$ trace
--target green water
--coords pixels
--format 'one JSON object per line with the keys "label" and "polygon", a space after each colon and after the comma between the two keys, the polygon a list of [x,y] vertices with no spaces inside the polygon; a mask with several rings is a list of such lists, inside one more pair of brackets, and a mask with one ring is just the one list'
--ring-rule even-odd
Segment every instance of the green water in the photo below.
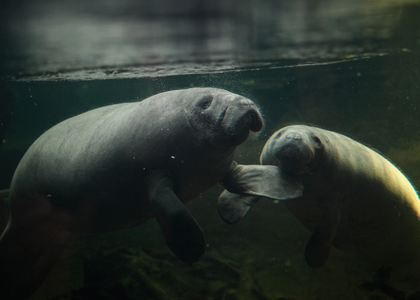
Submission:
{"label": "green water", "polygon": [[[115,2],[109,1],[20,1],[2,1],[0,11],[0,163],[0,231],[5,227],[8,217],[8,189],[16,166],[32,142],[48,129],[63,120],[91,109],[115,103],[141,100],[164,91],[194,87],[217,87],[248,97],[258,105],[265,122],[263,131],[252,136],[237,149],[236,161],[243,164],[257,164],[263,146],[272,133],[284,126],[292,124],[312,125],[344,134],[381,153],[402,171],[416,189],[420,189],[420,8],[417,0],[357,1],[332,0],[306,1],[302,0],[168,1],[147,2],[127,0]],[[234,225],[225,224],[217,213],[217,199],[223,188],[218,185],[186,205],[205,232],[207,243],[206,252],[200,261],[191,266],[181,262],[168,250],[156,221],[151,220],[136,228],[80,237],[69,248],[31,299],[78,300],[94,299],[223,300],[359,300],[420,299],[420,267],[411,265],[399,268],[377,267],[334,248],[324,268],[313,270],[306,265],[303,254],[310,234],[282,204],[267,199],[261,200],[242,221]]]}
{"label": "green water", "polygon": [[[372,269],[364,262],[334,249],[326,265],[318,270],[309,269],[304,262],[303,253],[309,233],[282,205],[268,200],[260,202],[244,220],[235,225],[227,225],[218,216],[216,202],[222,189],[219,185],[187,205],[205,232],[208,245],[206,253],[200,262],[189,266],[178,261],[165,246],[160,231],[153,220],[137,228],[89,237],[80,240],[64,257],[52,275],[45,282],[34,298],[42,299],[50,295],[56,299],[136,299],[409,299],[418,299],[420,277],[406,276],[405,270]],[[420,128],[419,124],[420,94],[420,57],[415,54],[402,52],[391,55],[336,63],[284,68],[265,68],[219,73],[150,78],[60,82],[12,82],[9,87],[18,97],[11,122],[0,151],[1,189],[7,189],[18,161],[30,144],[47,129],[62,120],[90,109],[113,103],[139,100],[166,90],[204,86],[220,87],[245,96],[257,103],[264,117],[265,129],[239,147],[236,159],[239,163],[257,163],[262,146],[274,131],[288,124],[309,124],[345,134],[384,154],[404,172],[417,189],[420,185]],[[67,275],[61,275],[64,268]]]}

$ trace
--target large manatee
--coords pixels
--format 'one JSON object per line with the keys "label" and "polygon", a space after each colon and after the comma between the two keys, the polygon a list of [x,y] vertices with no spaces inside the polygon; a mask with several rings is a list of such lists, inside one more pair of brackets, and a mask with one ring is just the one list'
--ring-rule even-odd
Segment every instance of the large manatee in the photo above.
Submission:
{"label": "large manatee", "polygon": [[288,200],[281,202],[312,232],[305,250],[305,258],[309,266],[316,268],[322,266],[327,260],[331,245],[354,254],[376,265],[401,265],[420,258],[420,203],[416,192],[408,180],[393,164],[373,150],[341,134],[309,126],[297,125],[282,128],[273,134],[266,143],[261,155],[261,166],[252,166],[238,165],[227,174],[223,182],[226,189],[219,198],[218,208],[222,219],[229,223],[237,223],[262,196],[279,200]]}
{"label": "large manatee", "polygon": [[48,130],[33,143],[20,162],[13,177],[10,190],[10,220],[0,240],[0,294],[7,298],[26,298],[41,283],[70,241],[79,233],[106,231],[138,225],[153,217],[157,219],[168,246],[179,259],[187,263],[193,263],[201,257],[205,249],[205,240],[201,229],[183,204],[220,182],[231,167],[236,147],[247,139],[250,131],[259,131],[262,127],[262,118],[253,102],[241,96],[217,88],[192,88],[161,93],[139,102],[111,105],[89,111],[66,120]]}

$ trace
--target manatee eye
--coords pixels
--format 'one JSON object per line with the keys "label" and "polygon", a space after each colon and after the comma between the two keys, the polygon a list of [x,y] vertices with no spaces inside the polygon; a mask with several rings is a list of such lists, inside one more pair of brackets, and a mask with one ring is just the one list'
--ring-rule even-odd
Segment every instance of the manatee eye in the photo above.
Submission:
{"label": "manatee eye", "polygon": [[276,134],[275,139],[279,139],[282,135],[282,133],[284,132],[280,131]]}
{"label": "manatee eye", "polygon": [[204,110],[210,107],[211,104],[213,100],[213,97],[211,96],[206,96],[202,98],[197,104],[197,106]]}
{"label": "manatee eye", "polygon": [[314,140],[312,141],[314,141],[316,146],[320,147],[322,144],[321,140],[316,136],[315,136],[311,138]]}

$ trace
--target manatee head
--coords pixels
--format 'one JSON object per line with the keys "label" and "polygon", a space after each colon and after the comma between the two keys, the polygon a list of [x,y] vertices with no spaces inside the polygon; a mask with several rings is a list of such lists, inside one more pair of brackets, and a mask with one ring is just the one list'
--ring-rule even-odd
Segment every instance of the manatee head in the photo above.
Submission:
{"label": "manatee head", "polygon": [[221,89],[211,88],[191,88],[183,91],[182,96],[184,103],[185,114],[191,127],[200,139],[204,140],[219,149],[225,149],[237,146],[246,140],[249,135],[250,131],[257,132],[261,130],[263,125],[262,118],[255,104],[250,100],[242,96]]}
{"label": "manatee head", "polygon": [[261,155],[261,164],[268,165],[278,165],[286,173],[294,175],[297,175],[305,173],[313,169],[319,159],[319,155],[324,146],[323,145],[321,139],[309,128],[311,127],[296,125],[282,128],[273,134],[267,142]]}

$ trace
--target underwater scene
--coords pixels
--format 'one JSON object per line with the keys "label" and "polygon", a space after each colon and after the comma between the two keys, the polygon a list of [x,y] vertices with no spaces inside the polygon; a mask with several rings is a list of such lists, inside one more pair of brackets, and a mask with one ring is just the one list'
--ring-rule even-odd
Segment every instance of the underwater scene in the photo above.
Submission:
{"label": "underwater scene", "polygon": [[[0,285],[0,299],[69,299],[313,300],[359,299],[374,300],[420,300],[420,178],[420,1],[372,1],[368,9],[360,1],[339,10],[344,1],[298,1],[258,6],[255,1],[244,1],[246,7],[236,13],[237,1],[218,10],[210,4],[199,9],[188,0],[175,17],[167,12],[178,6],[160,0],[161,8],[142,6],[151,16],[145,28],[134,21],[138,14],[118,10],[120,6],[139,8],[129,1],[104,5],[100,22],[124,13],[132,21],[119,25],[146,32],[138,41],[150,43],[157,54],[134,58],[137,42],[107,54],[94,31],[82,38],[83,25],[71,35],[56,36],[50,19],[42,15],[43,8],[53,6],[51,1],[43,1],[33,14],[46,22],[38,26],[27,9],[23,15],[38,39],[28,43],[30,34],[11,19],[4,23],[0,40],[11,45],[1,47],[0,152],[0,233],[0,273],[3,281]],[[203,25],[200,19],[218,23],[222,29],[199,28],[184,32],[185,26],[167,26],[187,17],[187,25]],[[170,44],[151,37],[153,30],[174,39]],[[78,38],[98,42],[93,50],[87,45],[73,44]],[[8,13],[19,15],[20,9],[9,3]],[[307,13],[318,9],[317,18],[304,20]],[[260,23],[251,25],[246,22],[257,15]],[[193,18],[183,13],[202,12]],[[134,34],[128,32],[126,38],[132,42]],[[67,33],[75,29],[66,23]],[[34,50],[25,49],[25,40]]]}

